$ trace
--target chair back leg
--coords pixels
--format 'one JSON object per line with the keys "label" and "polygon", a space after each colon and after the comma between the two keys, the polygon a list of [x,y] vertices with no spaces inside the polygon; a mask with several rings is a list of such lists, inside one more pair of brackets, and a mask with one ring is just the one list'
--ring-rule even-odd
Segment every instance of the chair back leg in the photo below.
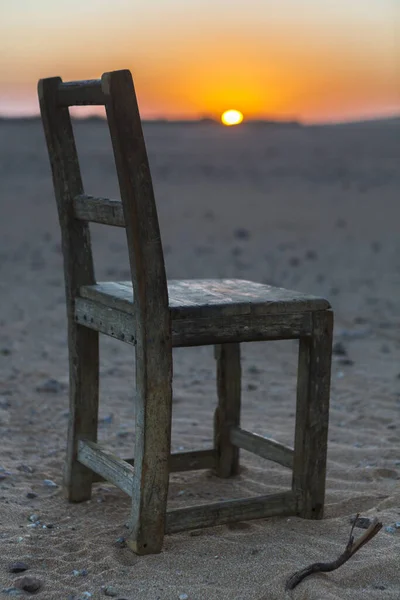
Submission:
{"label": "chair back leg", "polygon": [[216,474],[220,477],[226,478],[239,473],[239,448],[232,444],[230,437],[231,427],[240,427],[241,391],[241,372],[240,343],[215,345],[215,356],[217,363],[217,382],[218,404],[214,416],[214,445],[217,453],[216,468]]}
{"label": "chair back leg", "polygon": [[68,325],[69,368],[70,376],[70,409],[67,454],[64,482],[66,494],[70,501],[86,501],[91,497],[92,472],[77,460],[79,439],[95,442],[97,438],[99,371],[98,332],[89,329],[75,322],[75,303],[81,286],[95,284],[94,269],[89,228],[88,223],[74,218],[73,202],[76,196],[83,193],[83,186],[71,120],[67,106],[63,105],[59,97],[60,77],[40,80],[38,89],[42,121],[48,149],[61,230]]}

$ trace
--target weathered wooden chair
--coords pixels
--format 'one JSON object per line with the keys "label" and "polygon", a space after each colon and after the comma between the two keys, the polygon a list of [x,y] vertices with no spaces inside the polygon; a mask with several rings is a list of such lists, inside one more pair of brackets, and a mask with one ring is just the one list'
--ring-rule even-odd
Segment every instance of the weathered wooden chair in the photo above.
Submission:
{"label": "weathered wooden chair", "polygon": [[[58,77],[40,80],[38,88],[41,112],[50,160],[61,228],[64,260],[70,363],[70,414],[65,486],[69,501],[78,502],[90,499],[92,482],[106,479],[133,498],[128,545],[139,554],[160,552],[166,533],[242,520],[281,515],[294,515],[314,519],[322,518],[324,505],[333,315],[326,300],[257,283],[239,280],[201,280],[167,281],[156,207],[140,117],[131,74],[127,70],[105,73],[100,80],[64,82]],[[244,430],[240,426],[241,377],[240,342],[299,338],[298,385],[294,449]],[[213,449],[170,454],[172,393],[172,347],[215,345],[218,397],[215,419]],[[134,459],[124,460],[112,454],[97,443],[99,365],[98,337],[99,331],[136,347],[136,430]],[[167,496],[170,472],[212,468],[221,478],[237,474],[239,465],[239,447],[293,469],[292,489],[272,495],[213,503],[167,511]],[[75,105],[105,105],[111,135],[122,201],[87,196],[84,192],[68,107]],[[95,279],[88,222],[126,227],[132,282],[97,283]]]}

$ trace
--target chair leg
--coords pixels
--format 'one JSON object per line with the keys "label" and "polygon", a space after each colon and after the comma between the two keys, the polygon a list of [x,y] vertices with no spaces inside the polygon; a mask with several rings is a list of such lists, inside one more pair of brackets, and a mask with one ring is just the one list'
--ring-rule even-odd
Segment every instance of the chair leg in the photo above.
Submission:
{"label": "chair leg", "polygon": [[297,395],[293,474],[292,487],[298,502],[298,513],[301,517],[311,519],[319,519],[323,517],[325,490],[330,387],[332,344],[333,314],[330,310],[313,313],[313,328],[312,337],[300,338],[299,353]]}
{"label": "chair leg", "polygon": [[70,409],[67,449],[67,458],[64,479],[64,489],[69,502],[79,502],[89,500],[91,496],[92,482],[92,471],[77,461],[78,442],[82,439],[97,442],[97,436],[99,391],[99,336],[97,332],[77,324],[71,320],[69,324],[69,331]]}
{"label": "chair leg", "polygon": [[164,538],[169,478],[169,460],[171,449],[172,387],[172,348],[165,348],[163,352],[150,356],[137,346],[136,351],[136,420],[134,477],[131,515],[129,523],[129,534],[126,540],[128,546],[137,554],[141,555],[161,552]]}
{"label": "chair leg", "polygon": [[241,390],[241,376],[240,343],[235,343],[215,345],[215,357],[217,361],[217,381],[218,403],[214,417],[214,445],[217,452],[216,474],[220,477],[225,478],[239,473],[239,448],[233,445],[230,440],[230,428],[240,424]]}

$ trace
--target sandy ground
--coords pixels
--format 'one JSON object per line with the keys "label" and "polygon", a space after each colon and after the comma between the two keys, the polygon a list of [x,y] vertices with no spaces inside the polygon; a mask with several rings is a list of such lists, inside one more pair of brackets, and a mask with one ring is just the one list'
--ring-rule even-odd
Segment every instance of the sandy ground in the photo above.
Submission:
{"label": "sandy ground", "polygon": [[[346,355],[334,355],[331,396],[326,516],[316,523],[295,518],[274,518],[167,536],[162,554],[139,558],[117,544],[129,512],[128,498],[110,485],[96,484],[91,502],[68,506],[61,489],[68,409],[66,327],[60,236],[47,156],[40,122],[0,122],[0,299],[0,589],[6,598],[21,575],[37,577],[42,583],[38,598],[59,600],[106,597],[102,586],[111,586],[122,600],[271,600],[285,598],[284,583],[289,574],[311,562],[334,559],[346,547],[352,515],[379,516],[384,529],[350,561],[334,573],[313,575],[287,596],[300,600],[400,599],[400,359],[400,174],[399,170],[400,140],[398,125],[388,123],[306,128],[233,128],[148,125],[145,129],[157,197],[169,278],[239,276],[328,297],[336,313],[335,342],[343,345]],[[243,427],[290,444],[293,440],[297,345],[293,341],[243,345]],[[214,359],[211,347],[175,351],[173,449],[211,446],[212,416],[216,400]],[[122,455],[132,454],[134,435],[133,394],[133,349],[113,340],[101,338],[101,439]],[[285,490],[290,484],[290,471],[243,452],[241,476],[224,482],[205,471],[171,476],[170,507]],[[103,122],[92,121],[75,124],[87,193],[119,197],[107,130]],[[98,280],[121,280],[129,278],[124,231],[92,226]],[[9,563],[23,560],[30,567],[24,574],[9,573]],[[52,480],[58,487],[49,487],[43,481]]]}

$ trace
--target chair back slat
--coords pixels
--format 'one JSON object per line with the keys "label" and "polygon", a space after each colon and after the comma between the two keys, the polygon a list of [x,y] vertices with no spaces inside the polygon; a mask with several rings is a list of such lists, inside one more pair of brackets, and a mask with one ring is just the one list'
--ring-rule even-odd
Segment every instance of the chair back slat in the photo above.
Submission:
{"label": "chair back slat", "polygon": [[121,201],[112,199],[89,196],[84,194],[75,197],[73,202],[74,204],[74,214],[75,218],[85,221],[92,222],[119,227],[125,227],[125,223],[123,211],[123,206]]}
{"label": "chair back slat", "polygon": [[60,82],[57,91],[57,105],[62,107],[79,106],[100,106],[104,105],[104,98],[101,85],[101,80],[88,80],[84,81]]}

